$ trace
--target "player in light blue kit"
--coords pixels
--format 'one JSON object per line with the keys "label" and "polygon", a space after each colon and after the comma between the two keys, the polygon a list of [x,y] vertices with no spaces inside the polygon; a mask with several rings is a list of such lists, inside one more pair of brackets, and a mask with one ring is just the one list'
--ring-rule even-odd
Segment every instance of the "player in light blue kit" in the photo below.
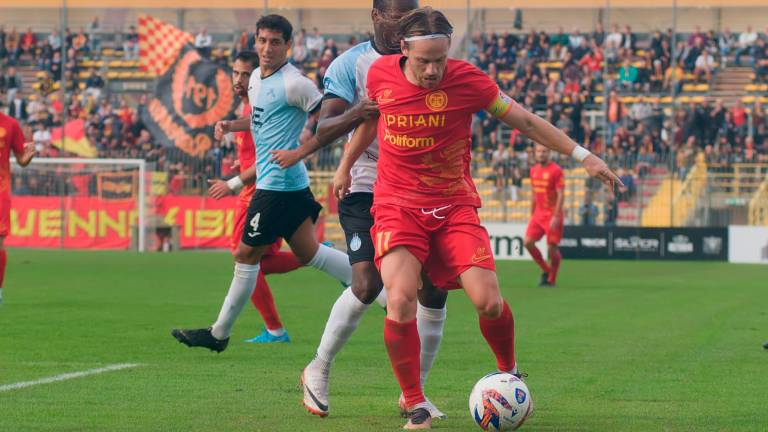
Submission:
{"label": "player in light blue kit", "polygon": [[346,254],[319,243],[316,238],[314,225],[321,209],[309,188],[309,178],[303,162],[284,169],[272,159],[272,151],[296,149],[309,113],[319,110],[322,97],[314,83],[287,61],[287,54],[292,42],[292,27],[287,19],[279,15],[267,15],[258,20],[256,44],[261,66],[251,74],[248,92],[252,118],[218,123],[217,134],[251,129],[256,147],[256,166],[227,182],[234,191],[258,174],[257,189],[249,206],[246,226],[235,256],[234,276],[216,322],[209,328],[189,330],[174,330],[172,335],[187,346],[200,346],[219,352],[226,348],[234,322],[253,291],[260,267],[260,259],[279,236],[285,239],[300,262],[324,271],[347,286],[351,284],[351,267]]}

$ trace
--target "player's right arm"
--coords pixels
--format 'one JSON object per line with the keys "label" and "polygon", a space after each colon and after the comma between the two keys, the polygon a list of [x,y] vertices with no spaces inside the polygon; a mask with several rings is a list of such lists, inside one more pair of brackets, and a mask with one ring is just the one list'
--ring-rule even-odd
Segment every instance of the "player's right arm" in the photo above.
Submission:
{"label": "player's right arm", "polygon": [[274,160],[283,168],[287,168],[295,164],[319,150],[329,145],[352,130],[364,121],[377,116],[379,111],[375,103],[365,98],[349,109],[350,103],[341,98],[325,98],[322,103],[316,135],[294,150],[277,150],[272,152]]}
{"label": "player's right arm", "polygon": [[352,138],[348,144],[342,157],[338,168],[334,176],[333,185],[334,195],[341,200],[347,195],[351,185],[351,177],[350,172],[354,164],[376,138],[377,128],[377,120],[371,119],[361,124],[355,131]]}
{"label": "player's right arm", "polygon": [[234,120],[225,120],[217,122],[214,129],[214,136],[216,140],[221,140],[226,133],[233,132],[248,131],[250,127],[250,118],[247,117]]}

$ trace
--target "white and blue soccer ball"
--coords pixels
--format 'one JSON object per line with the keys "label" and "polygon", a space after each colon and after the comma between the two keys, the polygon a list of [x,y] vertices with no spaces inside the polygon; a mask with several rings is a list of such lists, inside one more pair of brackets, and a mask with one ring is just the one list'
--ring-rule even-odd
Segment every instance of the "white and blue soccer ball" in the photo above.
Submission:
{"label": "white and blue soccer ball", "polygon": [[517,377],[508,373],[495,372],[485,376],[476,383],[470,395],[469,402],[470,415],[480,428],[486,431],[512,431],[518,429],[533,412],[533,403],[530,392],[525,383]]}

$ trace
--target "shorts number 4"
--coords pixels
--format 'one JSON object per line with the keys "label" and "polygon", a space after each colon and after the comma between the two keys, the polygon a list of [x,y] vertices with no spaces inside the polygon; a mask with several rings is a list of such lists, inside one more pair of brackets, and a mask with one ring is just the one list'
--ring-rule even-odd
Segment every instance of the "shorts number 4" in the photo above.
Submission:
{"label": "shorts number 4", "polygon": [[258,231],[260,217],[260,213],[256,213],[250,221],[249,224],[252,229],[253,232],[249,233],[248,232],[249,237],[253,238],[261,234]]}

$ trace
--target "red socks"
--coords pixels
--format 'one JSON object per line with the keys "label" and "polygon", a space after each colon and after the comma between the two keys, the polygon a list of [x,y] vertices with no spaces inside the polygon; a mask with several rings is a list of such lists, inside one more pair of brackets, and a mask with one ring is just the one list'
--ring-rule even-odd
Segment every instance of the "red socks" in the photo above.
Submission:
{"label": "red socks", "polygon": [[265,278],[266,274],[280,274],[290,272],[303,266],[291,252],[280,252],[269,254],[264,256],[261,261],[261,270],[258,276],[255,288],[251,296],[251,301],[261,315],[267,329],[275,330],[283,328],[283,326],[276,308],[272,294],[268,284]]}
{"label": "red socks", "polygon": [[274,274],[280,274],[287,273],[302,267],[302,265],[294,255],[290,252],[285,252],[281,251],[274,254],[265,255],[260,262],[261,270],[265,275]]}
{"label": "red socks", "polygon": [[550,269],[543,257],[539,249],[535,245],[530,249],[528,251],[536,263],[537,263],[544,273],[549,273]]}
{"label": "red socks", "polygon": [[510,309],[505,300],[503,308],[502,315],[496,319],[491,319],[480,317],[479,321],[481,332],[497,358],[497,367],[499,371],[506,372],[513,370],[516,367],[514,345],[514,320]]}
{"label": "red socks", "polygon": [[404,395],[406,406],[410,408],[425,401],[420,381],[420,342],[416,320],[401,323],[385,318],[384,327],[384,340],[393,369]]}
{"label": "red socks", "polygon": [[551,266],[548,278],[548,281],[550,284],[554,284],[556,280],[557,274],[561,260],[561,256],[559,249],[553,252],[550,252],[550,258]]}
{"label": "red socks", "polygon": [[0,288],[4,287],[3,286],[4,277],[6,268],[7,260],[7,251],[4,249],[0,249]]}
{"label": "red socks", "polygon": [[260,270],[257,280],[255,288],[251,296],[251,301],[261,315],[267,329],[275,330],[283,328],[283,326],[276,308],[272,294],[264,276],[264,272]]}

